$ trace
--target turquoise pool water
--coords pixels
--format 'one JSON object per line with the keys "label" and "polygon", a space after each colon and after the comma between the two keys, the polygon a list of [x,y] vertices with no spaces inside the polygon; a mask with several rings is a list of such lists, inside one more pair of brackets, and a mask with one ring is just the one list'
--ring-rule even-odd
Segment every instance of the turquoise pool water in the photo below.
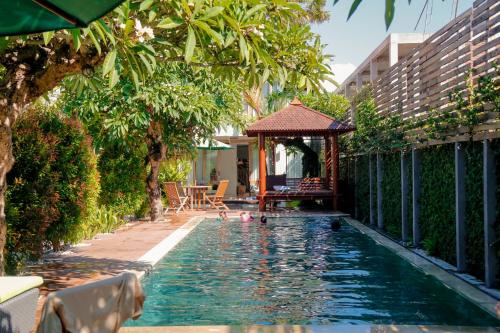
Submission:
{"label": "turquoise pool water", "polygon": [[368,323],[474,325],[499,325],[498,321],[430,276],[426,275],[348,224],[343,224],[340,232],[330,231],[330,218],[270,218],[267,225],[237,221],[219,222],[215,220],[205,220],[168,254],[142,282],[147,296],[144,313],[139,320],[126,322],[128,326],[270,324],[364,324]]}

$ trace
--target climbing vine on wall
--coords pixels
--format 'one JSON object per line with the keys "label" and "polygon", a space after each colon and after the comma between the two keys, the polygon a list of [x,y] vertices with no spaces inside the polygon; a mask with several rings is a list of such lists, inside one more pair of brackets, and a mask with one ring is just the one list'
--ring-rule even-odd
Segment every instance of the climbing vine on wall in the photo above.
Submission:
{"label": "climbing vine on wall", "polygon": [[369,216],[370,212],[369,205],[369,184],[368,161],[368,155],[364,155],[356,157],[356,181],[355,194],[356,210],[357,214],[356,216],[358,220],[366,224],[370,223],[369,222]]}
{"label": "climbing vine on wall", "polygon": [[419,203],[420,205],[420,226],[423,246],[430,254],[453,264],[456,262],[455,249],[455,222],[454,159],[454,148],[452,144],[433,146],[420,150],[421,162],[421,190]]}
{"label": "climbing vine on wall", "polygon": [[484,236],[483,213],[483,181],[482,179],[483,173],[482,166],[483,168],[482,155],[483,148],[481,142],[469,142],[464,145],[465,167],[466,172],[465,183],[466,199],[465,206],[466,212],[465,216],[466,228],[466,262],[467,270],[474,275],[480,278],[484,277]]}
{"label": "climbing vine on wall", "polygon": [[400,154],[396,153],[383,154],[383,168],[382,189],[382,208],[384,225],[385,229],[391,236],[401,238],[401,179]]}

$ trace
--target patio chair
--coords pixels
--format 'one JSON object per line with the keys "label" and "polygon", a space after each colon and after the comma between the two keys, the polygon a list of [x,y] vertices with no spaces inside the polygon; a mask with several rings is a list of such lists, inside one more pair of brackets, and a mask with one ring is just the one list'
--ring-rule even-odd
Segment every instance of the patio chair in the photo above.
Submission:
{"label": "patio chair", "polygon": [[188,197],[189,198],[187,202],[186,203],[186,207],[190,207],[190,200],[189,202],[190,197],[184,190],[184,188],[182,182],[183,181],[177,181],[177,188],[179,195],[180,198]]}
{"label": "patio chair", "polygon": [[164,190],[166,194],[168,201],[168,206],[165,212],[166,213],[171,209],[176,209],[176,214],[178,214],[181,210],[185,211],[185,207],[188,206],[188,202],[189,198],[188,196],[180,196],[178,188],[176,182],[166,182],[164,185]]}
{"label": "patio chair", "polygon": [[217,209],[217,210],[222,209],[229,210],[229,208],[224,204],[223,200],[224,196],[229,184],[229,180],[221,180],[218,185],[216,193],[213,195],[208,195],[206,198],[208,201],[211,207]]}

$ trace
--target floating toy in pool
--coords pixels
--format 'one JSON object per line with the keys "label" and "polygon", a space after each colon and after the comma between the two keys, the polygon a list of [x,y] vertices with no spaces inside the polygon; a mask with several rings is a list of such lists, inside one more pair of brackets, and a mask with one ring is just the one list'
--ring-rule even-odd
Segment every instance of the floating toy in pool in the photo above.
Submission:
{"label": "floating toy in pool", "polygon": [[240,215],[240,220],[243,222],[250,222],[254,220],[254,218],[251,214],[246,212],[242,212]]}

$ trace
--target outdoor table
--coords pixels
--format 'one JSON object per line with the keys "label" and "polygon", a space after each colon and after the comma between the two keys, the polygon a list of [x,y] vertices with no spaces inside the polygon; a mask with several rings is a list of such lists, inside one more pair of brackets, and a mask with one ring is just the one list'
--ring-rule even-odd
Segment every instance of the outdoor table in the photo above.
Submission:
{"label": "outdoor table", "polygon": [[196,202],[197,203],[197,207],[195,208],[199,209],[202,207],[201,204],[203,201],[203,207],[207,206],[206,205],[206,194],[207,192],[210,188],[210,186],[200,185],[192,185],[190,186],[186,186],[185,188],[190,198],[190,204],[192,211],[195,207]]}

